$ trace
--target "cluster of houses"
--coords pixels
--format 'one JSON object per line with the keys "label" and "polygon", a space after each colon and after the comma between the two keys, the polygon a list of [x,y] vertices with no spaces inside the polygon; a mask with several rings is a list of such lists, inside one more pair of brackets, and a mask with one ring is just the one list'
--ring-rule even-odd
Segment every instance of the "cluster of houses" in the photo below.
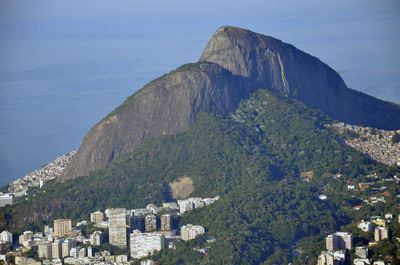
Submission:
{"label": "cluster of houses", "polygon": [[358,150],[363,153],[368,154],[372,158],[377,161],[387,165],[393,166],[394,165],[400,166],[400,143],[392,143],[392,138],[395,134],[399,134],[400,130],[394,131],[379,130],[372,128],[345,124],[342,122],[331,125],[335,128],[340,132],[342,132],[345,130],[349,130],[357,133],[360,136],[353,139],[345,139],[345,143],[350,146]]}
{"label": "cluster of houses", "polygon": [[42,187],[45,182],[55,178],[61,174],[72,158],[77,152],[77,150],[75,150],[56,158],[56,160],[45,165],[41,168],[34,171],[21,178],[16,180],[9,185],[8,192],[13,196],[17,197],[25,195],[28,190],[33,187]]}

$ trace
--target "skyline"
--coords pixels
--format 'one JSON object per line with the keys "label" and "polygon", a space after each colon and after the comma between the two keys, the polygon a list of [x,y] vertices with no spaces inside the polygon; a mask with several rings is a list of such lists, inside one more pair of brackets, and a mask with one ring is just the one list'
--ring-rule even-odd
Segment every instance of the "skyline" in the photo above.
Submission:
{"label": "skyline", "polygon": [[317,1],[308,1],[310,6],[289,1],[261,3],[250,1],[245,4],[235,0],[227,4],[221,1],[196,3],[189,3],[182,1],[142,3],[138,4],[133,2],[123,6],[121,0],[110,4],[105,1],[63,1],[55,3],[50,1],[38,1],[34,3],[22,1],[3,1],[0,5],[0,140],[0,184],[3,185],[32,171],[53,160],[58,156],[78,148],[84,134],[97,122],[145,84],[153,79],[186,63],[197,61],[211,35],[222,25],[237,26],[280,39],[318,58],[339,72],[348,86],[376,97],[400,104],[400,76],[400,54],[398,49],[400,42],[400,30],[396,26],[400,21],[399,4],[390,0],[383,6],[377,1],[364,1],[325,3],[321,4]]}

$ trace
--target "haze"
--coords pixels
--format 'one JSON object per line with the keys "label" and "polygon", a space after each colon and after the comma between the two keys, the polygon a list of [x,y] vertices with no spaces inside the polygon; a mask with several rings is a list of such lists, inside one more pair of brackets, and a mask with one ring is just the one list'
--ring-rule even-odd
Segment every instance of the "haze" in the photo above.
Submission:
{"label": "haze", "polygon": [[93,125],[149,81],[185,63],[197,61],[208,40],[216,29],[223,25],[237,26],[275,37],[317,57],[339,72],[349,87],[382,99],[400,104],[400,27],[400,5],[395,1],[337,1],[333,2],[309,1],[201,1],[192,3],[188,1],[101,1],[97,0],[81,1],[27,1],[3,0],[0,4],[0,185],[4,185],[38,168],[62,154],[78,148],[84,135]]}

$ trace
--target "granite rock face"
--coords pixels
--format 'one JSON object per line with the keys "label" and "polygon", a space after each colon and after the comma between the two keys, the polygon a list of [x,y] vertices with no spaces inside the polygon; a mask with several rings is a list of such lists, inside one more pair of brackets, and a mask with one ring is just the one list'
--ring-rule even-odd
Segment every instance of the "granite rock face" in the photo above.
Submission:
{"label": "granite rock face", "polygon": [[225,113],[235,110],[239,101],[258,89],[271,89],[295,97],[311,107],[318,108],[336,119],[349,123],[386,129],[400,129],[400,107],[347,88],[344,82],[336,72],[318,59],[274,38],[235,27],[224,26],[217,30],[211,38],[198,63],[185,65],[149,83],[128,99],[123,104],[97,124],[86,134],[77,154],[65,170],[59,181],[86,175],[91,171],[102,168],[108,163],[126,153],[131,152],[148,139],[167,134],[176,134],[187,130],[194,124],[197,114],[201,111],[220,113]]}
{"label": "granite rock face", "polygon": [[175,134],[186,131],[193,125],[197,114],[201,111],[219,113],[226,113],[234,110],[241,99],[252,93],[254,88],[246,78],[234,75],[217,64],[207,62],[185,65],[168,74],[149,83],[128,99],[118,108],[93,127],[85,136],[77,154],[65,170],[59,181],[74,177],[87,175],[90,171],[102,168],[108,163],[123,154],[131,152],[147,139],[168,134]]}
{"label": "granite rock face", "polygon": [[338,73],[316,58],[299,50],[292,45],[284,43],[277,39],[243,29],[228,26],[224,26],[217,30],[208,43],[199,61],[215,62],[235,74],[250,78],[260,88],[274,89],[295,97],[312,107],[320,109],[335,119],[349,123],[386,129],[400,129],[400,106],[386,102],[348,88]]}

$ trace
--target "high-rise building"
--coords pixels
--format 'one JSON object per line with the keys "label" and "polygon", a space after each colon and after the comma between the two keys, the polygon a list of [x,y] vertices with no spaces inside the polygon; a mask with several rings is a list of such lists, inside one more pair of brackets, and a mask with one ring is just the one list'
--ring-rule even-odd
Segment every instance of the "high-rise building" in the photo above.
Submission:
{"label": "high-rise building", "polygon": [[134,258],[142,258],[150,254],[152,254],[164,248],[164,235],[160,234],[152,233],[142,233],[138,230],[134,230],[132,234],[130,234],[130,245],[131,257]]}
{"label": "high-rise building", "polygon": [[104,240],[104,236],[102,232],[100,231],[94,231],[93,234],[90,235],[90,244],[96,246],[96,245],[100,245],[102,244]]}
{"label": "high-rise building", "polygon": [[89,258],[93,257],[93,250],[91,246],[90,245],[87,249],[87,255]]}
{"label": "high-rise building", "polygon": [[69,239],[65,240],[62,244],[62,258],[69,256],[70,256],[70,251],[74,246],[75,248],[76,244],[75,240],[71,239]]}
{"label": "high-rise building", "polygon": [[62,245],[63,241],[61,240],[57,240],[52,243],[52,256],[53,260],[55,258],[61,258],[62,256]]}
{"label": "high-rise building", "polygon": [[337,232],[334,234],[328,235],[326,239],[326,246],[327,250],[345,249],[349,249],[349,251],[352,247],[352,235],[346,232]]}
{"label": "high-rise building", "polygon": [[104,217],[104,216],[103,212],[97,211],[93,213],[91,213],[90,219],[91,217],[91,222],[95,223],[99,223],[103,221]]}
{"label": "high-rise building", "polygon": [[380,241],[384,239],[388,239],[389,237],[389,229],[386,227],[377,227],[376,229],[375,227],[375,232],[374,237],[375,241]]}
{"label": "high-rise building", "polygon": [[48,259],[48,260],[52,259],[52,243],[50,242],[44,242],[46,243],[39,244],[38,247],[38,254],[39,258],[41,258]]}
{"label": "high-rise building", "polygon": [[198,225],[194,225],[188,224],[186,225],[181,227],[181,239],[186,241],[189,240],[193,239],[197,236],[205,233],[205,231],[204,227]]}
{"label": "high-rise building", "polygon": [[153,232],[157,230],[157,219],[155,215],[151,214],[152,215],[146,215],[145,220],[145,232]]}
{"label": "high-rise building", "polygon": [[29,231],[25,231],[22,235],[19,236],[19,244],[22,245],[26,246],[28,241],[29,243],[33,238],[33,232]]}
{"label": "high-rise building", "polygon": [[0,235],[0,241],[3,242],[11,243],[13,242],[12,233],[9,232],[5,230],[1,232]]}
{"label": "high-rise building", "polygon": [[126,209],[122,209],[119,208],[115,209],[109,209],[108,211],[109,225],[109,243],[112,245],[122,248],[126,248],[127,246],[127,220]]}
{"label": "high-rise building", "polygon": [[168,214],[163,214],[165,215],[161,215],[161,230],[164,231],[170,231],[171,229],[171,216]]}
{"label": "high-rise building", "polygon": [[56,237],[60,237],[67,236],[68,234],[72,229],[72,224],[70,219],[58,219],[54,221],[54,236]]}

